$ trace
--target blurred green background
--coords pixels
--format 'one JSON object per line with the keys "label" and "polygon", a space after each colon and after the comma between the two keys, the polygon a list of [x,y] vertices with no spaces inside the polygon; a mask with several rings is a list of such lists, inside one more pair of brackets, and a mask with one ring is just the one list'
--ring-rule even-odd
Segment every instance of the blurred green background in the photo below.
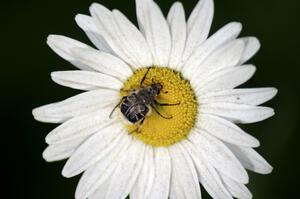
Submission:
{"label": "blurred green background", "polygon": [[[74,17],[76,13],[88,14],[88,7],[94,1],[84,0],[63,1],[59,0],[11,0],[9,1],[1,1],[1,89],[1,132],[2,162],[4,178],[5,190],[9,195],[3,198],[60,199],[73,198],[74,193],[79,177],[69,179],[63,178],[60,173],[65,161],[54,163],[46,163],[41,156],[43,150],[46,146],[44,138],[48,132],[57,125],[44,124],[34,121],[31,112],[34,107],[60,100],[73,95],[79,92],[56,85],[50,79],[50,71],[74,69],[71,65],[60,58],[49,49],[45,42],[48,34],[62,34],[90,44],[83,32],[75,24]],[[243,23],[242,36],[255,35],[261,40],[262,47],[258,54],[251,60],[258,68],[255,76],[244,86],[251,87],[273,86],[279,88],[279,93],[276,98],[266,104],[275,108],[276,116],[261,123],[242,126],[243,128],[256,137],[262,142],[258,150],[274,167],[273,173],[265,176],[251,173],[249,187],[256,199],[286,199],[299,198],[299,158],[300,154],[299,145],[299,110],[300,97],[299,90],[300,24],[300,1],[294,0],[281,1],[277,0],[221,0],[215,0],[215,16],[211,33],[231,21],[239,21]],[[135,22],[135,13],[134,0],[102,0],[99,2],[110,8],[117,8],[124,12],[131,20]],[[165,14],[174,0],[162,0],[158,2]],[[183,2],[188,14],[196,3],[196,0],[190,0]]]}

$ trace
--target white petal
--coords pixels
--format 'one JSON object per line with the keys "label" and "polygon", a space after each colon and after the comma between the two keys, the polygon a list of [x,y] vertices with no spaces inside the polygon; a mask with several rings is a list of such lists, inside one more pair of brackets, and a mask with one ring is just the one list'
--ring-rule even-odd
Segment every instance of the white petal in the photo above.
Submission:
{"label": "white petal", "polygon": [[138,199],[147,198],[150,192],[153,185],[154,177],[154,172],[155,168],[154,161],[153,150],[152,146],[146,146],[144,161],[140,174],[137,180],[135,185],[134,185],[131,193],[130,194],[130,198],[133,199]]}
{"label": "white petal", "polygon": [[228,192],[226,188],[224,186],[217,172],[213,166],[208,163],[209,161],[205,159],[205,154],[200,154],[202,153],[197,152],[194,145],[184,140],[183,144],[190,154],[192,158],[197,171],[198,177],[201,184],[211,196],[213,198],[225,199],[226,198],[231,198],[231,196]]}
{"label": "white petal", "polygon": [[131,145],[128,150],[125,156],[124,156],[120,159],[119,163],[114,172],[114,173],[111,178],[109,187],[108,188],[106,196],[106,199],[115,199],[124,198],[128,195],[132,188],[142,167],[145,148],[145,144],[139,141],[140,140],[135,140]]}
{"label": "white petal", "polygon": [[155,172],[155,176],[152,188],[150,192],[148,199],[167,199],[169,195],[171,172],[171,162],[169,153],[167,149],[163,147],[159,147],[161,148],[155,148],[154,155]]}
{"label": "white petal", "polygon": [[91,47],[85,44],[70,38],[64,36],[56,35],[49,35],[47,39],[47,43],[51,48],[54,52],[55,52],[60,56],[71,63],[78,68],[84,70],[91,70],[91,68],[90,68],[81,62],[80,59],[75,58],[72,54],[71,51],[71,49],[75,48],[92,49]]}
{"label": "white petal", "polygon": [[215,167],[218,171],[227,176],[236,180],[241,183],[248,183],[249,178],[245,169],[231,151],[220,141],[203,131],[196,132],[189,133],[189,140],[193,143],[196,148],[202,155],[206,157],[210,164]]}
{"label": "white petal", "polygon": [[237,182],[229,178],[224,175],[220,175],[224,184],[229,191],[232,195],[233,196],[237,198],[246,199],[250,199],[252,198],[252,194],[251,193],[245,185]]}
{"label": "white petal", "polygon": [[189,79],[192,77],[195,71],[201,64],[206,58],[206,57],[219,47],[228,42],[233,40],[238,36],[240,32],[242,27],[240,23],[236,22],[232,22],[224,26],[211,36],[202,44],[197,47],[194,52],[189,58],[186,62],[185,60],[182,70],[182,73]]}
{"label": "white petal", "polygon": [[208,75],[214,73],[212,72],[218,71],[226,67],[229,67],[237,65],[240,59],[243,52],[245,46],[243,41],[241,40],[234,40],[216,50],[207,57],[198,67],[190,80],[193,81],[200,81],[197,79],[203,79],[207,78]]}
{"label": "white petal", "polygon": [[207,39],[210,29],[212,22],[214,10],[214,5],[212,0],[200,0],[197,5],[192,12],[189,18],[187,23],[188,31],[187,39],[185,49],[183,55],[183,60],[187,60],[196,49],[201,44]]}
{"label": "white petal", "polygon": [[73,118],[65,122],[50,132],[46,137],[46,142],[49,144],[61,143],[82,137],[87,137],[95,133],[100,130],[104,127],[111,124],[112,123],[116,122],[116,118],[109,118],[109,114],[110,114],[113,108],[114,107],[108,107],[95,112]]}
{"label": "white petal", "polygon": [[245,66],[233,67],[225,68],[219,71],[217,71],[212,74],[207,76],[207,78],[197,79],[195,81],[191,82],[194,86],[196,91],[199,95],[208,92],[219,90],[231,89],[236,87],[244,83],[250,79],[254,74],[256,69],[255,66],[249,65],[243,65]]}
{"label": "white petal", "polygon": [[178,198],[197,199],[201,198],[201,195],[199,183],[196,171],[191,158],[190,158],[188,153],[185,150],[180,144],[176,144],[169,148],[171,158],[172,168],[171,182],[170,193],[170,198]]}
{"label": "white petal", "polygon": [[274,111],[272,108],[259,106],[260,107],[246,105],[242,104],[226,103],[211,103],[209,104],[204,104],[200,107],[199,111],[202,113],[210,114],[219,116],[227,119],[236,123],[252,123],[264,120],[274,115]]}
{"label": "white petal", "polygon": [[[106,195],[109,184],[109,180],[108,180],[104,182],[103,182],[101,186],[92,194],[87,198],[89,199],[105,199],[105,195]],[[77,198],[80,199],[84,199],[82,198]]]}
{"label": "white petal", "polygon": [[259,105],[273,98],[277,93],[277,89],[275,88],[254,88],[252,89],[234,89],[218,91],[214,92],[206,93],[201,96],[201,100],[200,103],[202,104],[206,104],[218,102],[224,102],[241,104],[254,105]]}
{"label": "white petal", "polygon": [[90,12],[94,20],[95,24],[99,31],[101,31],[102,35],[113,51],[121,58],[132,67],[137,67],[138,65],[130,56],[127,51],[126,46],[122,38],[122,35],[120,35],[119,31],[113,16],[110,10],[99,4],[95,3],[93,3],[90,7]]}
{"label": "white petal", "polygon": [[138,25],[139,28],[142,33],[145,34],[144,26],[147,26],[147,23],[146,23],[148,19],[146,19],[147,15],[147,9],[148,9],[146,4],[151,1],[153,0],[135,0],[136,8],[136,14]]}
{"label": "white petal", "polygon": [[117,104],[119,100],[119,96],[118,92],[114,90],[104,89],[99,89],[97,90],[89,91],[72,97],[67,99],[60,102],[50,104],[42,106],[33,110],[33,114],[36,120],[44,122],[48,122],[59,123],[63,122],[73,117],[78,116],[92,112],[108,106],[112,106]]}
{"label": "white petal", "polygon": [[257,52],[260,48],[260,43],[258,39],[254,37],[244,37],[246,38],[241,38],[245,43],[245,47],[244,51],[240,60],[240,64],[242,64],[246,62],[257,53]]}
{"label": "white petal", "polygon": [[169,24],[170,30],[171,35],[172,45],[169,63],[169,67],[174,68],[172,69],[177,69],[177,66],[180,62],[182,58],[182,54],[184,50],[185,46],[187,31],[185,15],[185,12],[181,2],[175,2],[172,6],[169,12],[167,19]]}
{"label": "white petal", "polygon": [[116,10],[113,11],[114,18],[124,38],[127,42],[127,51],[129,48],[131,57],[135,57],[136,62],[140,63],[138,68],[148,66],[152,66],[153,64],[152,56],[148,45],[144,37],[141,33],[136,27],[136,26],[131,23],[120,11]]}
{"label": "white petal", "polygon": [[198,121],[197,122],[196,126],[199,128],[224,141],[230,143],[237,145],[252,147],[257,147],[259,146],[259,142],[257,139],[246,133],[240,128],[231,122],[221,118],[213,115],[201,114]]}
{"label": "white petal", "polygon": [[72,177],[80,173],[88,168],[92,165],[99,161],[104,157],[109,154],[112,149],[122,140],[122,136],[126,135],[127,136],[125,131],[122,125],[118,123],[111,125],[104,128],[99,131],[92,136],[80,146],[68,160],[64,167],[62,172],[63,176],[68,177]]}
{"label": "white petal", "polygon": [[263,174],[267,174],[271,173],[273,169],[271,165],[260,155],[253,149],[248,147],[242,147],[231,145],[228,144],[228,145],[233,152],[241,162],[245,168],[246,168],[257,173]]}
{"label": "white petal", "polygon": [[166,20],[162,12],[156,3],[151,0],[136,0],[136,7],[137,17],[139,24],[140,29],[143,33],[147,41],[153,56],[153,64],[159,66],[168,66],[171,49],[171,40],[170,31]]}
{"label": "white petal", "polygon": [[101,33],[97,28],[94,21],[93,21],[92,17],[86,15],[78,14],[77,14],[75,18],[77,25],[85,32],[88,37],[98,49],[105,52],[112,53],[112,51],[109,46],[106,42],[104,38],[102,37]]}
{"label": "white petal", "polygon": [[144,38],[134,25],[124,16],[120,12],[116,11],[113,13],[103,6],[99,4],[93,3],[91,7],[90,6],[90,11],[95,21],[97,28],[102,31],[102,35],[113,50],[113,51],[131,66],[134,68],[138,68],[143,66],[147,66],[152,64],[151,60],[152,60],[149,52],[148,47]]}
{"label": "white petal", "polygon": [[57,72],[52,72],[51,75],[53,81],[61,85],[76,89],[85,90],[92,90],[100,88],[104,88],[118,90],[122,88],[123,84],[121,81],[111,76],[101,73],[89,71],[59,71]]}
{"label": "white petal", "polygon": [[86,65],[93,69],[97,71],[117,78],[123,81],[123,82],[127,80],[132,74],[132,71],[128,65],[120,59],[110,54],[98,51],[99,50],[89,49],[77,48],[73,48],[72,51],[74,57],[79,60]]}
{"label": "white petal", "polygon": [[98,189],[103,189],[104,186],[108,190],[108,185],[112,175],[119,163],[119,161],[122,157],[127,155],[126,153],[131,143],[132,145],[132,140],[129,136],[125,136],[118,144],[109,154],[94,165],[86,170],[82,176],[78,184],[75,195],[76,198],[90,198],[90,196],[95,195],[94,192],[96,191],[99,198],[104,198],[106,194],[107,190],[104,192],[100,193]]}
{"label": "white petal", "polygon": [[51,144],[44,150],[43,154],[43,158],[48,162],[56,161],[65,159],[71,156],[73,153],[80,145],[85,139],[85,137],[79,137],[79,138],[72,140],[60,143]]}

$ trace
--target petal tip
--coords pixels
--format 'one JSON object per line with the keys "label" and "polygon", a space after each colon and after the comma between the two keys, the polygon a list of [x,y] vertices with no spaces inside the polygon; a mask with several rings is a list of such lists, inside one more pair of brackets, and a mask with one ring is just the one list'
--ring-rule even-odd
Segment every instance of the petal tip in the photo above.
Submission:
{"label": "petal tip", "polygon": [[252,76],[251,74],[252,77],[255,72],[256,72],[257,68],[255,65],[249,64],[251,65],[244,65],[248,67],[251,72]]}
{"label": "petal tip", "polygon": [[77,24],[80,26],[79,24],[81,24],[82,20],[87,17],[89,16],[82,14],[76,14],[74,18]]}
{"label": "petal tip", "polygon": [[62,71],[53,71],[55,72],[51,72],[50,75],[51,79],[55,82],[59,84],[60,83],[58,83],[61,78],[62,73],[63,75]]}
{"label": "petal tip", "polygon": [[274,114],[275,116],[275,112],[273,108],[268,108],[270,109],[269,112],[271,118]]}
{"label": "petal tip", "polygon": [[259,168],[261,169],[254,171],[257,173],[265,175],[272,173],[273,169],[273,167],[266,161],[264,161],[263,167]]}
{"label": "petal tip", "polygon": [[107,10],[107,8],[106,8],[102,5],[98,3],[95,3],[95,2],[91,4],[89,8],[89,10],[93,17],[93,14],[97,14],[95,13],[102,11],[103,9]]}
{"label": "petal tip", "polygon": [[45,138],[45,142],[48,144],[49,144],[53,143],[53,139],[51,135],[50,136],[50,132]]}
{"label": "petal tip", "polygon": [[242,23],[241,22],[233,21],[234,22],[230,22],[228,25],[229,28],[230,26],[230,29],[237,30],[235,31],[239,34],[241,32],[242,28]]}
{"label": "petal tip", "polygon": [[67,162],[63,169],[61,173],[62,175],[63,176],[67,178],[70,178],[74,176],[72,173],[71,171],[70,173],[70,170],[68,166],[68,164]]}
{"label": "petal tip", "polygon": [[272,173],[273,169],[274,168],[270,165],[269,164],[266,168],[265,173],[263,174],[268,174]]}
{"label": "petal tip", "polygon": [[255,45],[258,50],[261,46],[261,44],[258,38],[256,37],[252,37],[248,38],[250,39],[254,47]]}
{"label": "petal tip", "polygon": [[49,153],[47,149],[48,149],[48,147],[43,151],[42,155],[43,159],[47,162],[53,162],[49,156]]}
{"label": "petal tip", "polygon": [[278,89],[274,87],[272,87],[270,88],[271,92],[271,96],[272,95],[271,99],[277,95],[278,93]]}
{"label": "petal tip", "polygon": [[38,108],[34,108],[32,111],[32,114],[35,120],[40,121],[42,121],[40,120],[44,117],[41,115],[44,115],[44,112],[42,108],[40,107],[36,107]]}
{"label": "petal tip", "polygon": [[55,34],[51,34],[47,36],[47,44],[49,44],[49,45],[55,42],[59,39],[65,36]]}
{"label": "petal tip", "polygon": [[260,141],[257,139],[255,137],[253,143],[251,147],[256,148],[260,146]]}

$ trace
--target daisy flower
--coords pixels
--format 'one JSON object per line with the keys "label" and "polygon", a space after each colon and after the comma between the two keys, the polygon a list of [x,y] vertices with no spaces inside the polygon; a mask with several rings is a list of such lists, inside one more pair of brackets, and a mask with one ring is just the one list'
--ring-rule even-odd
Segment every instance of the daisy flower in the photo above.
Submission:
{"label": "daisy flower", "polygon": [[42,155],[48,162],[68,159],[62,171],[62,176],[71,177],[83,173],[76,190],[75,199],[92,198],[122,199],[130,195],[130,199],[158,199],[176,198],[201,199],[200,184],[214,198],[253,198],[245,185],[249,181],[246,169],[263,174],[271,173],[272,167],[252,148],[259,147],[259,141],[242,130],[236,123],[254,123],[270,117],[274,114],[273,109],[259,105],[273,98],[278,90],[274,88],[236,88],[251,78],[255,72],[255,66],[246,63],[258,50],[261,43],[254,37],[237,38],[243,26],[237,22],[230,22],[208,38],[214,11],[213,0],[200,0],[186,21],[183,5],[179,2],[174,3],[166,18],[156,3],[151,0],[136,0],[138,28],[118,10],[110,10],[99,4],[93,3],[90,8],[90,16],[79,14],[75,18],[78,25],[85,32],[96,48],[87,45],[64,36],[50,35],[46,41],[55,52],[81,70],[52,72],[51,77],[57,84],[86,91],[68,99],[34,109],[33,114],[37,121],[62,124],[49,133],[46,138],[48,146]]}

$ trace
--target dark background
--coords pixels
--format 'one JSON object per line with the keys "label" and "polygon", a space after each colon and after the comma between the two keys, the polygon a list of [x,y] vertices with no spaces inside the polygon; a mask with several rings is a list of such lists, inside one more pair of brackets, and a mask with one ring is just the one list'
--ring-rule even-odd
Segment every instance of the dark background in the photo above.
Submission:
{"label": "dark background", "polygon": [[[48,34],[62,34],[89,43],[83,32],[75,24],[74,17],[76,13],[88,14],[88,8],[92,1],[86,0],[65,1],[61,0],[26,0],[20,1],[12,0],[10,1],[1,1],[0,13],[1,19],[1,111],[1,147],[2,182],[8,195],[4,197],[3,191],[1,198],[62,199],[73,198],[74,193],[79,177],[69,179],[63,178],[60,173],[65,161],[54,163],[46,163],[42,158],[41,154],[46,145],[44,141],[45,135],[56,125],[39,123],[33,120],[31,113],[32,108],[45,104],[63,99],[77,93],[77,91],[55,85],[51,80],[49,75],[51,71],[74,69],[71,65],[60,58],[49,49],[45,42]],[[299,24],[300,1],[294,0],[281,1],[277,0],[215,0],[215,16],[211,33],[231,21],[239,21],[243,23],[242,36],[253,35],[259,37],[263,47],[251,62],[257,65],[258,69],[254,77],[245,86],[251,87],[272,86],[279,88],[279,93],[276,98],[266,105],[275,107],[276,115],[272,118],[260,123],[243,126],[243,128],[256,137],[262,142],[258,150],[274,167],[273,173],[265,176],[251,173],[249,186],[255,198],[262,199],[283,199],[298,198],[299,176],[299,111],[299,76],[300,38]],[[135,15],[134,0],[102,0],[99,2],[110,8],[117,8],[124,12],[131,20],[135,21]],[[166,14],[173,0],[161,0],[159,3]],[[183,2],[188,14],[196,3],[196,0],[191,0]]]}

